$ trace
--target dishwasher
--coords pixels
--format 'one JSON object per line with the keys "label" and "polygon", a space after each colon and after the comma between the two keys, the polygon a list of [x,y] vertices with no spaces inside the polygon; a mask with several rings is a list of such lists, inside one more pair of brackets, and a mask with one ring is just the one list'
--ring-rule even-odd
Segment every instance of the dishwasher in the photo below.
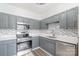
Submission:
{"label": "dishwasher", "polygon": [[58,42],[57,40],[56,45],[56,56],[75,56],[75,45],[68,44],[63,42]]}

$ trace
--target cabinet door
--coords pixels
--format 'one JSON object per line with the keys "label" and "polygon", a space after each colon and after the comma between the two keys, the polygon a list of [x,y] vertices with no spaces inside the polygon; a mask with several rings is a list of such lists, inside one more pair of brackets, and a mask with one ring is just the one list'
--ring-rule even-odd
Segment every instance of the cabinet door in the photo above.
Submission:
{"label": "cabinet door", "polygon": [[3,29],[8,29],[8,14],[3,13],[2,16],[2,21],[3,19],[2,23],[4,23],[2,25]]}
{"label": "cabinet door", "polygon": [[13,41],[7,44],[7,56],[15,56],[16,54],[16,41],[14,39]]}
{"label": "cabinet door", "polygon": [[43,20],[42,21],[46,23],[51,23],[59,21],[58,18],[58,14],[57,14],[55,15],[54,15]]}
{"label": "cabinet door", "polygon": [[30,24],[30,19],[26,18],[23,18],[23,22],[27,24]]}
{"label": "cabinet door", "polygon": [[11,15],[9,15],[9,19],[8,23],[9,21],[8,27],[9,25],[9,29],[16,29],[17,23],[16,25],[17,20],[17,16]]}
{"label": "cabinet door", "polygon": [[47,23],[40,21],[40,29],[48,29],[48,27]]}
{"label": "cabinet door", "polygon": [[46,40],[44,39],[46,38],[40,37],[39,43],[41,48],[45,49],[46,50],[47,50],[46,47],[48,44]]}
{"label": "cabinet door", "polygon": [[40,21],[35,20],[31,19],[29,19],[29,22],[28,22],[30,26],[30,29],[35,29],[33,30],[38,29],[40,28]]}
{"label": "cabinet door", "polygon": [[55,55],[56,50],[55,52],[56,46],[56,45],[55,41],[48,39],[49,38],[40,37],[40,41],[39,39],[40,43],[40,47],[47,51],[49,53],[53,55]]}
{"label": "cabinet door", "polygon": [[17,16],[17,22],[23,22],[23,17]]}
{"label": "cabinet door", "polygon": [[8,14],[2,13],[0,13],[0,28],[3,29],[8,29]]}
{"label": "cabinet door", "polygon": [[67,28],[70,29],[76,29],[78,25],[77,20],[78,22],[78,8],[76,7],[74,8],[73,8],[69,10],[65,13],[68,13],[66,14],[67,16]]}
{"label": "cabinet door", "polygon": [[0,56],[7,56],[7,45],[5,44],[0,44]]}
{"label": "cabinet door", "polygon": [[56,41],[52,40],[48,41],[50,42],[50,52],[52,55],[56,55]]}
{"label": "cabinet door", "polygon": [[39,29],[40,27],[40,22],[35,20],[34,19],[33,25],[33,29]]}
{"label": "cabinet door", "polygon": [[55,52],[56,48],[56,42],[54,40],[48,39],[46,38],[45,42],[46,40],[45,44],[46,42],[46,46],[45,50],[50,53],[50,54],[55,55],[56,51]]}
{"label": "cabinet door", "polygon": [[32,40],[32,49],[39,47],[39,37],[33,37]]}
{"label": "cabinet door", "polygon": [[58,18],[60,22],[60,28],[62,29],[66,29],[66,12],[62,12],[64,13],[60,13],[58,16]]}
{"label": "cabinet door", "polygon": [[3,22],[2,17],[2,13],[0,13],[0,29],[2,29],[2,23],[3,25],[2,20]]}

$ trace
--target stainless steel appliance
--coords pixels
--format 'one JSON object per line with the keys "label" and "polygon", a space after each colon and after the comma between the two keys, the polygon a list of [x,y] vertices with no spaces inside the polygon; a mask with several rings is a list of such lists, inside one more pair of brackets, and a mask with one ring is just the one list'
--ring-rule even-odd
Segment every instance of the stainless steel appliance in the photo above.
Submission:
{"label": "stainless steel appliance", "polygon": [[32,47],[32,42],[30,37],[29,36],[29,31],[28,31],[30,27],[31,26],[25,23],[18,22],[17,25],[17,46],[18,50],[17,48],[18,52],[21,51],[29,49]]}

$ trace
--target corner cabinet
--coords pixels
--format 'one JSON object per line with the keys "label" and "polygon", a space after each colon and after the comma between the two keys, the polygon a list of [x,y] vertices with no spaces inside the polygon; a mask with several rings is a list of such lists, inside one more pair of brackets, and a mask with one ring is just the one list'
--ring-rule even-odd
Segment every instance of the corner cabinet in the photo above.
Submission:
{"label": "corner cabinet", "polygon": [[30,38],[32,39],[32,49],[34,49],[38,47],[39,47],[39,37],[37,36],[38,37],[34,37]]}
{"label": "corner cabinet", "polygon": [[17,54],[16,49],[16,39],[12,39],[14,40],[10,40],[0,41],[0,56],[15,56]]}
{"label": "corner cabinet", "polygon": [[42,21],[40,21],[40,29],[44,29],[42,30],[47,29],[48,29],[48,24]]}
{"label": "corner cabinet", "polygon": [[55,52],[56,48],[56,44],[55,41],[44,37],[40,37],[39,43],[40,47],[47,51],[49,53],[53,55],[55,55],[56,51]]}

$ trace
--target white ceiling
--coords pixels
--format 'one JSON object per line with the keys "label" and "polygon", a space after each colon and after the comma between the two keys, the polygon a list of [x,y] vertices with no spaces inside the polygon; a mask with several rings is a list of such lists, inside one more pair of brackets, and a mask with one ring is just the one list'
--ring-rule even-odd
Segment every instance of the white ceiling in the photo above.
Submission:
{"label": "white ceiling", "polygon": [[51,10],[51,4],[54,8],[55,4],[56,6],[57,4],[52,3],[54,4],[48,3],[43,5],[39,5],[36,3],[10,3],[10,5],[12,5],[25,9],[27,9],[39,14],[44,14]]}
{"label": "white ceiling", "polygon": [[46,15],[50,13],[51,9],[60,4],[58,3],[46,3],[43,5],[39,5],[36,3],[8,3],[11,5],[25,9],[29,10],[38,14],[41,16],[42,16]]}
{"label": "white ceiling", "polygon": [[39,5],[36,3],[9,3],[9,5],[11,5],[22,8],[22,9],[29,10],[40,15],[41,19],[47,18],[47,17],[51,16],[56,13],[59,12],[63,11],[71,7],[77,5],[75,4],[62,3],[47,3],[43,5]]}

